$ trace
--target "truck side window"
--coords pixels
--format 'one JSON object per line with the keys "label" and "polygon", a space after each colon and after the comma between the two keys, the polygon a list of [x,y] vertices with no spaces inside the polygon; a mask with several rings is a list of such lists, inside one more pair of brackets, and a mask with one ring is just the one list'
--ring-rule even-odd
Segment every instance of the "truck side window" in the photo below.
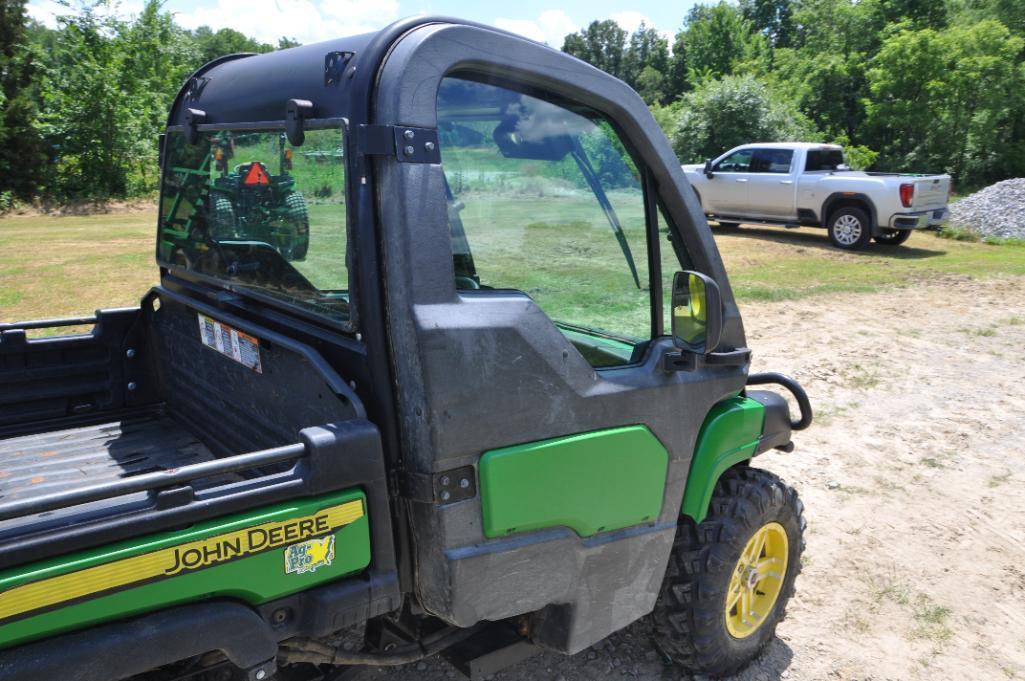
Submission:
{"label": "truck side window", "polygon": [[805,172],[828,171],[834,171],[845,167],[845,163],[842,150],[840,149],[811,149],[807,151],[805,166]]}
{"label": "truck side window", "polygon": [[448,187],[449,215],[457,290],[514,289],[529,295],[594,367],[622,365],[633,362],[636,349],[651,336],[651,305],[643,191],[637,167],[612,126],[596,112],[581,106],[558,104],[498,86],[450,77],[443,80],[438,99],[438,119],[443,165]]}
{"label": "truck side window", "polygon": [[716,172],[750,172],[750,168],[753,155],[753,149],[743,149],[732,154],[723,159],[716,164],[713,169]]}
{"label": "truck side window", "polygon": [[793,150],[787,149],[756,149],[753,154],[750,171],[754,173],[777,173],[786,174],[790,172],[791,165],[793,157]]}

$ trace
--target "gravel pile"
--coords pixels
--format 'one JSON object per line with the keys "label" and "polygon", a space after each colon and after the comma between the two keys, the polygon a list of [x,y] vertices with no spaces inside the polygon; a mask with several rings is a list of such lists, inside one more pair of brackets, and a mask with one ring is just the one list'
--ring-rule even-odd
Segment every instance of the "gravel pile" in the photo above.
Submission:
{"label": "gravel pile", "polygon": [[962,199],[951,206],[950,221],[952,225],[963,227],[984,236],[1007,238],[1025,239],[1025,178],[1017,178],[999,182]]}

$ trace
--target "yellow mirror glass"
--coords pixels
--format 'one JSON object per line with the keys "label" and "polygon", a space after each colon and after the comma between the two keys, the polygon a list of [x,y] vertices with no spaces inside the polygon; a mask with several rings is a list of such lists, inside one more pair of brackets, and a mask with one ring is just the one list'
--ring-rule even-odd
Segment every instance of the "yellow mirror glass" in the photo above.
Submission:
{"label": "yellow mirror glass", "polygon": [[691,347],[699,347],[704,345],[707,333],[707,295],[704,281],[694,274],[689,273],[684,276],[678,276],[675,281],[675,286],[673,294],[673,334],[684,344]]}

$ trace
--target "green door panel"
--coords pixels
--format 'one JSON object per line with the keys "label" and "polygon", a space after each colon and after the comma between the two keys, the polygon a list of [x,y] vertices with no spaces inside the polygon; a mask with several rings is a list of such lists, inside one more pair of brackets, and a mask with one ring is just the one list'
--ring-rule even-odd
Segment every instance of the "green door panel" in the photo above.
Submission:
{"label": "green door panel", "polygon": [[365,495],[357,489],[309,500],[298,500],[210,521],[182,530],[156,534],[0,572],[0,648],[56,634],[179,604],[222,596],[257,605],[364,570],[370,563],[370,540]]}
{"label": "green door panel", "polygon": [[583,538],[604,531],[653,522],[661,511],[667,472],[668,452],[646,426],[633,425],[556,438],[488,451],[481,457],[479,469],[484,531],[487,537],[499,537],[507,534],[567,525]]}
{"label": "green door panel", "polygon": [[699,522],[703,521],[707,513],[714,488],[721,474],[738,463],[753,457],[764,425],[764,406],[748,397],[737,396],[717,403],[708,414],[700,430],[685,489],[682,508],[682,513]]}

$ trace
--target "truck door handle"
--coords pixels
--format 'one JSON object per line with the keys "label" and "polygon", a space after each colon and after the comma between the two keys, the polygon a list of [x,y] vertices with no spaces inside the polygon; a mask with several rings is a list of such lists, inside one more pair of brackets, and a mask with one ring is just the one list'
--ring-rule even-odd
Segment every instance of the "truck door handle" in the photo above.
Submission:
{"label": "truck door handle", "polygon": [[784,180],[780,181],[780,184],[787,185],[792,185],[793,183],[793,181],[789,180]]}
{"label": "truck door handle", "polygon": [[741,183],[745,183],[749,180],[743,178],[739,178],[735,180],[737,181],[735,182]]}

